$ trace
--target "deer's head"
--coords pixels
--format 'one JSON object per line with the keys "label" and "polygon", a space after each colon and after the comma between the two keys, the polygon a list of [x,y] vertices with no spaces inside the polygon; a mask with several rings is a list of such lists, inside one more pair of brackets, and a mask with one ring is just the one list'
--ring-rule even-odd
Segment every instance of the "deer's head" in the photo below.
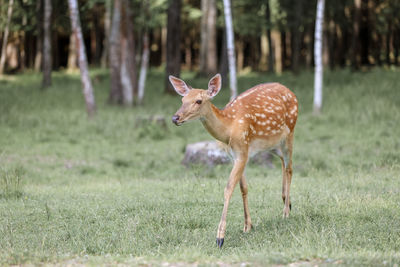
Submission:
{"label": "deer's head", "polygon": [[172,118],[172,122],[178,126],[179,126],[185,122],[203,117],[206,113],[209,107],[209,103],[212,98],[217,95],[221,88],[221,75],[217,74],[209,81],[207,90],[197,89],[193,89],[184,82],[184,81],[173,76],[169,76],[169,79],[175,90],[179,95],[183,96],[182,101],[182,105],[175,114]]}

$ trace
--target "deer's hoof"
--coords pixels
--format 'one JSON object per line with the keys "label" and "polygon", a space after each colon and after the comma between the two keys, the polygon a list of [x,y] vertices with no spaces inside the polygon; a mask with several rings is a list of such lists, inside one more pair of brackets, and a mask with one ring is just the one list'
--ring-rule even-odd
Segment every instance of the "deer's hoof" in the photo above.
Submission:
{"label": "deer's hoof", "polygon": [[251,232],[250,231],[252,228],[252,224],[251,223],[249,224],[245,224],[243,230],[244,234],[245,233]]}
{"label": "deer's hoof", "polygon": [[290,212],[292,210],[292,206],[290,202],[289,206]]}
{"label": "deer's hoof", "polygon": [[217,238],[216,241],[218,247],[221,248],[222,248],[224,242],[224,238]]}

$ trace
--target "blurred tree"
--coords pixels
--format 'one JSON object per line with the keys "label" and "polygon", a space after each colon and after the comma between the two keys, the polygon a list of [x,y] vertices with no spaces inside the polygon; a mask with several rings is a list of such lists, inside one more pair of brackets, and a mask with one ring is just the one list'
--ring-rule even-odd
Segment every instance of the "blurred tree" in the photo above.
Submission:
{"label": "blurred tree", "polygon": [[81,28],[79,14],[78,5],[77,0],[68,0],[69,7],[70,13],[72,34],[75,36],[74,40],[76,45],[79,57],[79,66],[81,75],[81,79],[83,90],[84,97],[85,99],[88,116],[91,117],[95,114],[95,101],[93,91],[93,89],[89,75],[88,66],[85,47]]}
{"label": "blurred tree", "polygon": [[[140,74],[138,86],[138,101],[137,101],[139,105],[143,104],[143,102],[145,87],[147,73],[149,60],[150,49],[149,48],[149,31],[147,25],[144,29],[143,38],[142,52],[141,61]],[[143,12],[148,20],[149,18],[150,20],[149,11],[148,0],[144,0],[143,3]]]}
{"label": "blurred tree", "polygon": [[104,23],[104,34],[103,45],[103,49],[101,57],[101,67],[105,68],[106,67],[108,66],[108,62],[109,42],[110,35],[111,15],[111,9],[112,7],[111,0],[105,0],[105,4]]}
{"label": "blurred tree", "polygon": [[217,58],[216,21],[217,15],[216,0],[202,0],[201,3],[202,14],[201,21],[201,29],[200,52],[200,61],[199,70],[201,74],[207,75],[214,74],[217,70]]}
{"label": "blurred tree", "polygon": [[165,77],[165,91],[169,93],[176,93],[169,81],[168,76],[171,75],[179,77],[180,73],[180,68],[181,60],[180,53],[181,31],[181,13],[181,0],[169,0],[168,11],[167,34],[166,74]]}
{"label": "blurred tree", "polygon": [[46,88],[50,86],[51,86],[51,82],[52,62],[52,58],[51,35],[51,24],[52,4],[52,0],[44,0],[44,22],[43,24],[44,28],[43,33],[44,31],[43,42],[43,75],[42,88]]}
{"label": "blurred tree", "polygon": [[321,113],[322,103],[322,95],[323,75],[322,52],[322,44],[323,40],[322,36],[324,19],[324,10],[325,0],[318,0],[317,8],[317,12],[315,24],[315,43],[314,47],[315,67],[314,92],[314,103],[313,110],[315,115],[319,115]]}
{"label": "blurred tree", "polygon": [[121,56],[120,55],[121,63],[121,77],[122,89],[123,103],[126,105],[133,105],[133,96],[136,91],[137,81],[137,76],[136,55],[135,48],[134,33],[132,21],[132,13],[129,0],[122,0],[121,11],[121,24],[122,30],[120,46]]}
{"label": "blurred tree", "polygon": [[234,40],[233,25],[232,20],[231,5],[230,0],[223,0],[224,5],[225,25],[226,33],[227,39],[226,37],[228,59],[229,65],[230,88],[230,93],[231,97],[229,98],[233,99],[236,98],[237,94],[237,83],[236,70],[235,55]]}
{"label": "blurred tree", "polygon": [[122,88],[121,79],[121,53],[120,49],[121,29],[121,0],[115,0],[114,2],[113,13],[110,32],[110,39],[109,46],[110,50],[109,54],[111,77],[111,88],[109,98],[109,102],[115,104],[123,104]]}
{"label": "blurred tree", "polygon": [[36,38],[36,46],[34,63],[34,67],[35,71],[41,71],[42,64],[43,42],[43,26],[42,22],[43,22],[42,4],[42,0],[37,0],[36,3],[36,10],[35,8],[37,19],[37,23],[36,27],[37,31]]}
{"label": "blurred tree", "polygon": [[7,21],[5,27],[3,36],[1,53],[0,60],[0,75],[4,74],[3,73],[6,59],[6,48],[8,39],[10,23],[12,15],[14,0],[9,0],[7,14]]}

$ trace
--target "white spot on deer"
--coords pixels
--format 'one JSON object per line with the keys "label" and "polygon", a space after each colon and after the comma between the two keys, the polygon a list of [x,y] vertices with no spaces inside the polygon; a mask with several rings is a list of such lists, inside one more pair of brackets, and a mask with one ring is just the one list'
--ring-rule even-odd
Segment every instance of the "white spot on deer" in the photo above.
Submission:
{"label": "white spot on deer", "polygon": [[260,131],[259,130],[258,135],[263,135],[263,131]]}
{"label": "white spot on deer", "polygon": [[237,122],[242,123],[244,123],[244,121],[245,120],[241,119]]}
{"label": "white spot on deer", "polygon": [[276,130],[272,130],[271,132],[272,134],[276,134]]}
{"label": "white spot on deer", "polygon": [[271,128],[269,125],[267,128],[268,132]]}
{"label": "white spot on deer", "polygon": [[285,96],[282,96],[283,99],[286,103],[287,100]]}
{"label": "white spot on deer", "polygon": [[233,109],[232,108],[232,112],[235,112],[237,110]]}
{"label": "white spot on deer", "polygon": [[249,118],[251,115],[247,113],[245,115],[246,118]]}
{"label": "white spot on deer", "polygon": [[266,116],[263,112],[261,115],[262,118],[266,118]]}
{"label": "white spot on deer", "polygon": [[272,121],[272,124],[275,125],[276,125],[276,121]]}

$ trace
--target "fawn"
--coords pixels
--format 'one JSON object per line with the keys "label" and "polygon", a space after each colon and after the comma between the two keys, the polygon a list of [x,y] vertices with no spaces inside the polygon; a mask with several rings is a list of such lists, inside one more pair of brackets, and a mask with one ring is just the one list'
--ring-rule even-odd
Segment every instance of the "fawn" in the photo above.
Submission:
{"label": "fawn", "polygon": [[241,94],[235,99],[231,101],[221,110],[212,104],[210,100],[217,95],[221,88],[221,77],[218,73],[209,82],[207,90],[193,89],[182,80],[169,75],[169,80],[179,95],[183,96],[181,107],[172,118],[172,122],[178,126],[190,120],[199,119],[210,134],[216,139],[227,144],[234,159],[234,165],[224,192],[224,205],[221,218],[217,232],[217,245],[221,248],[224,241],[227,211],[230,199],[235,186],[239,182],[242,195],[244,210],[244,232],[248,232],[252,227],[247,198],[248,190],[244,172],[250,154],[263,150],[269,150],[281,158],[283,175],[282,190],[282,197],[284,204],[283,217],[288,218],[291,207],[289,194],[292,175],[292,155],[294,128],[297,120],[298,108],[297,98],[289,89],[278,83],[266,83],[257,85]]}

